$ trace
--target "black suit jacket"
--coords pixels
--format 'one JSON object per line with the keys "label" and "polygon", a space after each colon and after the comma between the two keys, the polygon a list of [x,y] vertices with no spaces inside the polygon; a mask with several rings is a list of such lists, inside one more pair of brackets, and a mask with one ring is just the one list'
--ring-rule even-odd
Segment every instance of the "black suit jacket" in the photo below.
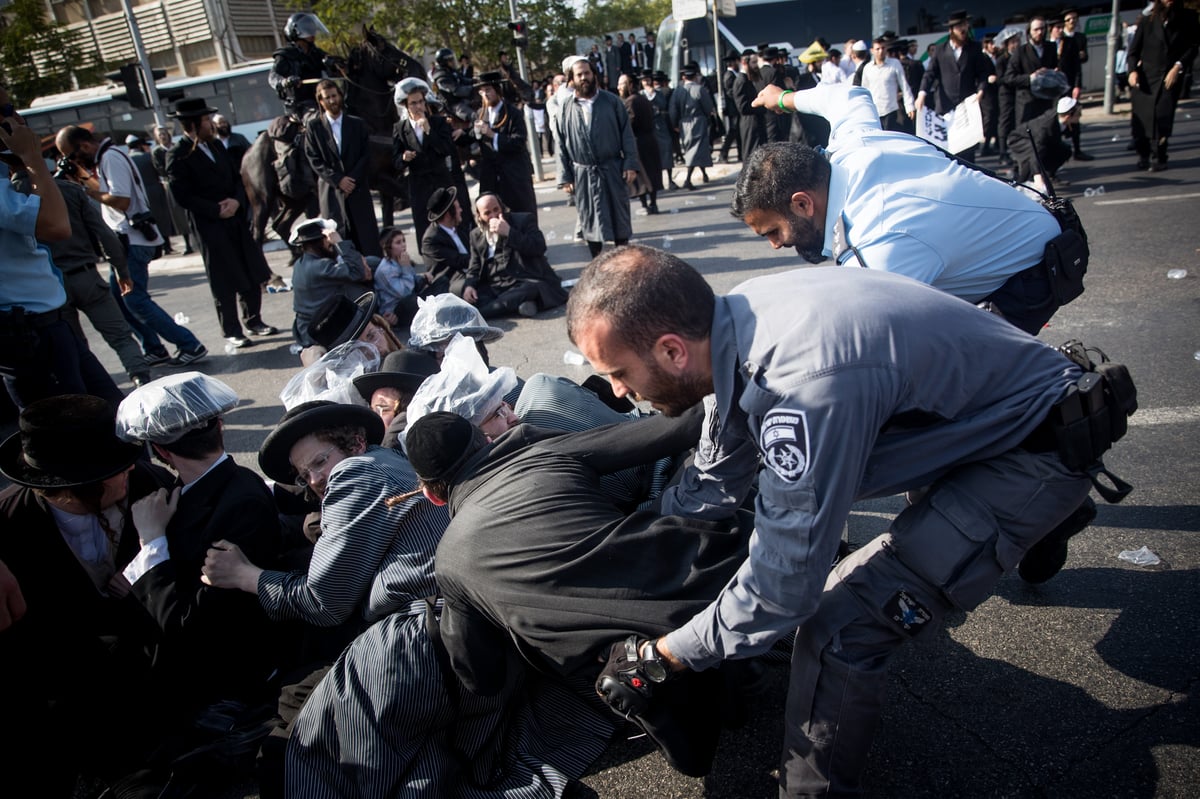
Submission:
{"label": "black suit jacket", "polygon": [[1015,91],[1015,121],[1018,126],[1050,109],[1055,103],[1053,99],[1035,97],[1031,90],[1031,75],[1041,68],[1055,69],[1058,65],[1056,48],[1048,42],[1044,42],[1040,58],[1033,44],[1028,43],[1022,44],[1010,58],[1003,79],[1005,84]]}
{"label": "black suit jacket", "polygon": [[282,543],[277,514],[272,496],[261,478],[227,457],[182,494],[166,533],[171,558],[156,565],[133,584],[133,591],[160,628],[163,642],[157,667],[169,670],[171,683],[190,686],[186,699],[198,707],[219,699],[262,700],[268,677],[278,665],[275,633],[256,595],[237,590],[215,588],[201,583],[201,570],[207,550],[215,541],[223,539],[238,545],[253,564],[269,568],[281,554]]}
{"label": "black suit jacket", "polygon": [[[455,145],[449,124],[441,115],[430,115],[430,131],[419,141],[410,120],[404,119],[397,122],[393,129],[392,157],[394,166],[399,174],[406,175],[410,202],[419,248],[423,251],[423,237],[428,226],[427,215],[428,200],[436,189],[454,185],[454,180],[446,161],[454,153]],[[415,155],[411,161],[404,160],[404,153],[412,151]],[[464,213],[468,213],[468,207],[464,205]]]}
{"label": "black suit jacket", "polygon": [[504,215],[510,226],[509,235],[498,238],[494,260],[489,264],[487,255],[488,247],[485,231],[479,226],[471,231],[469,244],[470,258],[465,285],[475,287],[490,285],[500,290],[514,286],[518,280],[552,281],[561,288],[561,281],[550,265],[546,255],[547,247],[544,235],[537,226],[536,221],[529,213],[509,213]]}
{"label": "black suit jacket", "polygon": [[[342,115],[341,148],[337,146],[327,117],[322,113],[307,122],[305,137],[305,153],[318,178],[318,199],[322,216],[337,221],[345,239],[350,239],[364,256],[381,254],[378,238],[378,227],[369,185],[371,162],[369,130],[364,120],[346,113]],[[344,176],[355,180],[355,189],[349,194],[345,194],[337,187]]]}
{"label": "black suit jacket", "polygon": [[465,226],[461,226],[456,230],[467,252],[460,253],[451,237],[437,223],[430,223],[423,237],[421,250],[426,269],[428,288],[421,293],[426,296],[450,292],[461,296],[466,274],[470,262],[469,239]]}
{"label": "black suit jacket", "polygon": [[922,80],[921,89],[928,96],[933,93],[935,100],[935,111],[941,115],[948,113],[969,96],[983,89],[991,70],[991,63],[982,52],[981,46],[975,41],[965,41],[960,57],[956,58],[948,39],[937,46]]}
{"label": "black suit jacket", "polygon": [[[232,160],[215,138],[208,146],[213,156],[212,160],[186,135],[173,146],[167,156],[166,165],[172,195],[178,205],[187,211],[191,227],[198,242],[214,296],[236,291],[246,292],[257,290],[271,275],[260,245],[254,243],[246,211],[247,201],[244,186]],[[219,202],[229,198],[238,199],[239,207],[234,216],[224,219],[220,217]]]}

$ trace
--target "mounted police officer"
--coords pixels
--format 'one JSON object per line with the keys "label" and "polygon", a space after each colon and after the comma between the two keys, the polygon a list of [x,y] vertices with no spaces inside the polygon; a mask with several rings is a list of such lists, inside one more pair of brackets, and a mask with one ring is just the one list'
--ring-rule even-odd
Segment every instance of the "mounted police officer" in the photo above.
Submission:
{"label": "mounted police officer", "polygon": [[436,52],[434,69],[430,72],[430,82],[437,99],[452,113],[456,113],[460,107],[466,107],[468,116],[472,116],[478,104],[474,101],[472,81],[464,78],[457,68],[453,50],[443,47]]}
{"label": "mounted police officer", "polygon": [[330,32],[316,15],[308,12],[299,12],[290,16],[284,28],[285,37],[290,44],[274,52],[274,64],[268,78],[269,83],[283,101],[287,112],[300,118],[308,112],[316,110],[315,87],[319,80],[337,72],[335,57],[326,53],[314,43],[318,34],[329,36]]}

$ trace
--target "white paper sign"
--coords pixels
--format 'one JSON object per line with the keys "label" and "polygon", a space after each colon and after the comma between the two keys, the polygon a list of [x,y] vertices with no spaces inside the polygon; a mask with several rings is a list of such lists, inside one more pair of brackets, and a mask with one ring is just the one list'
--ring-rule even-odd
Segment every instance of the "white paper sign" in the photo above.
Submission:
{"label": "white paper sign", "polygon": [[984,141],[981,109],[976,95],[971,95],[946,116],[940,116],[927,106],[917,116],[917,135],[953,153],[959,153]]}

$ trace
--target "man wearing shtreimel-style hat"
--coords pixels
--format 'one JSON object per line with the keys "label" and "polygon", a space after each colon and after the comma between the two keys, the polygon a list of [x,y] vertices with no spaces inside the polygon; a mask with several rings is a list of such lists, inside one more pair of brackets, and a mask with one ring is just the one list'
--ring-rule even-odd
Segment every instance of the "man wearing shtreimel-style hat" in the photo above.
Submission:
{"label": "man wearing shtreimel-style hat", "polygon": [[184,98],[175,102],[169,115],[180,120],[185,135],[169,150],[166,165],[172,195],[179,206],[185,209],[198,241],[222,333],[228,344],[235,348],[251,346],[254,342],[245,335],[266,336],[277,334],[278,329],[264,322],[261,316],[262,291],[271,274],[260,246],[254,241],[246,212],[247,203],[244,187],[234,162],[217,137],[211,118],[216,111],[203,98]]}

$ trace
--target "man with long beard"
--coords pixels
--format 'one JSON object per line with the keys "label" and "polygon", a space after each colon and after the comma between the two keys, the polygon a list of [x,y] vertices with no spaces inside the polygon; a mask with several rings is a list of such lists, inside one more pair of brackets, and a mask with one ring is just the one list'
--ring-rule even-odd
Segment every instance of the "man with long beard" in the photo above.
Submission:
{"label": "man with long beard", "polygon": [[558,186],[576,197],[576,206],[584,237],[593,256],[600,254],[604,241],[614,241],[618,246],[627,243],[632,233],[631,218],[627,185],[636,179],[638,165],[636,143],[625,106],[614,94],[598,92],[595,74],[586,58],[571,55],[563,63],[564,71],[570,78],[575,90],[574,97],[563,102],[559,119]]}

